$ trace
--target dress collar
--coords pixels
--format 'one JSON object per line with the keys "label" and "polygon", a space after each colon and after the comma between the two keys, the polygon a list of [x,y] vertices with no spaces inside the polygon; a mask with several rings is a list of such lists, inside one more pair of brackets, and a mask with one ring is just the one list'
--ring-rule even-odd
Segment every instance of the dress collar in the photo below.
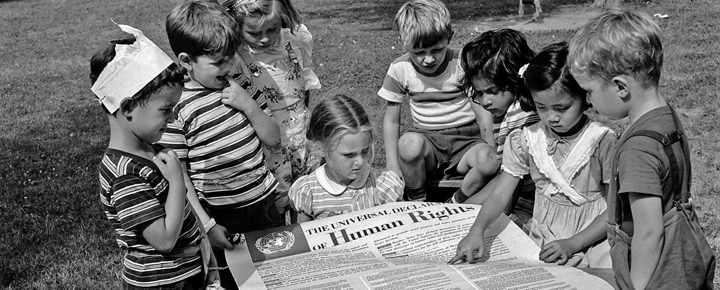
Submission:
{"label": "dress collar", "polygon": [[330,179],[327,175],[325,169],[325,165],[323,165],[316,170],[315,173],[317,179],[320,185],[329,193],[334,196],[338,196],[343,194],[348,188],[353,189],[359,189],[364,187],[370,173],[370,166],[366,164],[363,168],[358,178],[357,178],[350,184],[346,186],[335,182]]}

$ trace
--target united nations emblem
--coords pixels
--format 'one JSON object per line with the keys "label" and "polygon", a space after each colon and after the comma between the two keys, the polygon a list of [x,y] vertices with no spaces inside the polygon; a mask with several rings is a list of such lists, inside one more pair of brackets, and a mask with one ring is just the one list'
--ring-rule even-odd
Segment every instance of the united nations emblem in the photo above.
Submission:
{"label": "united nations emblem", "polygon": [[295,237],[291,232],[287,231],[283,231],[281,232],[276,232],[270,233],[256,240],[255,245],[257,249],[261,252],[265,254],[272,254],[288,250],[292,247],[295,241]]}

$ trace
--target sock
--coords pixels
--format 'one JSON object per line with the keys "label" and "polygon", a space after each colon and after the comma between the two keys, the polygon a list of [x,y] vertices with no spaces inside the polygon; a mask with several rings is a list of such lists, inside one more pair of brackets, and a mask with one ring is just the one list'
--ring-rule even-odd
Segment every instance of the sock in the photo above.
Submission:
{"label": "sock", "polygon": [[453,203],[462,203],[466,201],[469,197],[464,194],[460,188],[458,188],[458,189],[453,195],[450,201]]}
{"label": "sock", "polygon": [[425,186],[423,186],[419,188],[411,188],[405,187],[404,189],[404,193],[403,200],[408,201],[413,201],[424,200],[426,196]]}

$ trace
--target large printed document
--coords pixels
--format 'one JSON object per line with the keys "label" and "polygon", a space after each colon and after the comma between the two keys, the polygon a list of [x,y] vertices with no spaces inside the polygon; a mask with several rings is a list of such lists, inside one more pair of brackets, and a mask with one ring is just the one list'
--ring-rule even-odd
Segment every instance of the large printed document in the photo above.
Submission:
{"label": "large printed document", "polygon": [[599,278],[574,268],[550,265],[538,260],[539,248],[513,223],[504,214],[485,232],[485,260],[479,263],[450,265],[446,263],[455,254],[457,244],[469,230],[481,207],[474,205],[407,202],[397,202],[329,218],[244,234],[242,242],[226,254],[229,266],[240,289],[305,289],[309,290],[354,289],[614,289],[611,285]]}

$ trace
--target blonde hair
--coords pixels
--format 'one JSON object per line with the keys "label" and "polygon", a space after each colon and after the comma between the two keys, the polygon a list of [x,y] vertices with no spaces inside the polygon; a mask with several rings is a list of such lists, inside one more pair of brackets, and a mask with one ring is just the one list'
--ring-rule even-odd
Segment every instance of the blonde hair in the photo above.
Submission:
{"label": "blonde hair", "polygon": [[295,9],[290,0],[225,0],[223,4],[236,21],[242,26],[246,18],[257,18],[260,23],[279,17],[282,28],[289,28],[291,33],[294,33],[297,28],[301,23],[302,20],[297,10]]}
{"label": "blonde hair", "polygon": [[643,88],[658,86],[663,62],[663,52],[660,27],[646,13],[635,11],[615,9],[610,9],[599,14],[578,30],[570,43],[568,62],[571,66],[573,73],[586,74],[590,77],[598,77],[608,84],[615,76],[627,74],[638,80]]}
{"label": "blonde hair", "polygon": [[423,48],[430,47],[445,39],[450,40],[453,34],[453,30],[451,24],[451,19],[449,11],[443,2],[436,0],[414,0],[406,3],[401,7],[395,16],[394,20],[398,30],[402,43],[405,48]]}
{"label": "blonde hair", "polygon": [[[319,147],[326,151],[330,151],[334,149],[341,138],[347,134],[355,134],[363,132],[369,132],[372,140],[372,127],[367,114],[363,107],[355,100],[344,95],[338,95],[325,99],[319,102],[312,111],[306,134],[307,139],[313,142]],[[370,160],[374,155],[374,146],[371,146],[372,155]]]}

